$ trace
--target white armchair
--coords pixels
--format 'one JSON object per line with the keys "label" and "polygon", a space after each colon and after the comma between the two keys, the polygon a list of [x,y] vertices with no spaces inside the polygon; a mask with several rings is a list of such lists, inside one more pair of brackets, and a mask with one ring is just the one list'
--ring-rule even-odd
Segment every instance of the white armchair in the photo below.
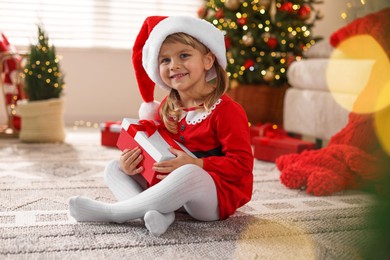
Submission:
{"label": "white armchair", "polygon": [[291,87],[286,91],[284,102],[284,127],[286,131],[293,133],[315,138],[320,146],[322,140],[328,140],[346,125],[351,108],[359,93],[369,80],[370,72],[374,62],[373,60],[362,60],[350,59],[343,56],[330,46],[327,39],[320,42],[310,50],[305,59],[293,62],[290,66],[287,73],[289,83]]}

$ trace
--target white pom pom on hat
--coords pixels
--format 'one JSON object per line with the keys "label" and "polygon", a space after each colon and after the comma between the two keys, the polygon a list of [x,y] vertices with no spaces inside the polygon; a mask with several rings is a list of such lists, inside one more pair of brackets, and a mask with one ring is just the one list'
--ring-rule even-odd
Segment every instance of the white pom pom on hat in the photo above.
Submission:
{"label": "white pom pom on hat", "polygon": [[[136,39],[133,49],[132,61],[139,89],[143,100],[147,104],[142,104],[139,111],[139,115],[141,119],[154,119],[158,108],[159,103],[154,100],[154,86],[157,85],[163,89],[170,90],[171,88],[164,83],[161,78],[159,72],[158,56],[162,44],[166,37],[175,33],[185,33],[195,38],[209,48],[216,58],[221,67],[225,68],[227,64],[224,37],[223,33],[209,22],[198,18],[182,16],[151,16],[146,18]],[[208,81],[213,79],[217,76],[214,68],[207,72],[206,79]]]}

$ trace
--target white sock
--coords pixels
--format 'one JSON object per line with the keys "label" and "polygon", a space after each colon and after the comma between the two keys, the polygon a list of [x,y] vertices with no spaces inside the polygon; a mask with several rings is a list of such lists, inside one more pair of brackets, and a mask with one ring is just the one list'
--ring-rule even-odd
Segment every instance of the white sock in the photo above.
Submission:
{"label": "white sock", "polygon": [[166,232],[168,228],[173,222],[175,218],[175,214],[174,212],[163,214],[155,210],[151,210],[145,213],[144,219],[146,228],[148,229],[150,233],[156,236],[159,236]]}
{"label": "white sock", "polygon": [[80,222],[113,222],[122,223],[126,221],[120,220],[115,218],[111,212],[110,208],[111,204],[100,202],[86,197],[80,196],[74,196],[69,199],[69,212],[71,216]]}
{"label": "white sock", "polygon": [[[145,217],[146,212],[153,210],[157,211],[162,214],[172,213],[184,205],[189,214],[197,219],[207,221],[219,219],[217,194],[214,182],[210,175],[205,171],[197,166],[193,165],[184,165],[171,173],[167,177],[157,184],[137,195],[129,199],[112,204],[100,202],[83,197],[72,197],[69,202],[70,209],[70,213],[77,221],[102,221],[122,223],[133,219]],[[155,217],[155,213],[151,214]]]}

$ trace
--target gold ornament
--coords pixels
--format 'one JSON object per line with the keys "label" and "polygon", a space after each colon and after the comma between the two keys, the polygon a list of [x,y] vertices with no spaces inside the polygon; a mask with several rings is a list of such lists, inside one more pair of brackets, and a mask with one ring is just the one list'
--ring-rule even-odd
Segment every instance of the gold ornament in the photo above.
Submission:
{"label": "gold ornament", "polygon": [[233,56],[231,52],[229,51],[227,51],[226,54],[228,60],[232,58],[233,58]]}
{"label": "gold ornament", "polygon": [[230,10],[232,10],[233,11],[238,9],[240,5],[241,4],[239,0],[225,0],[224,6]]}
{"label": "gold ornament", "polygon": [[242,40],[245,46],[252,46],[254,42],[254,39],[251,33],[250,32],[246,34],[242,37]]}
{"label": "gold ornament", "polygon": [[231,89],[237,88],[239,86],[239,82],[236,80],[232,80],[231,79],[230,84]]}
{"label": "gold ornament", "polygon": [[273,73],[275,72],[270,69],[267,69],[265,75],[263,77],[264,80],[268,82],[271,82],[274,78],[275,74]]}

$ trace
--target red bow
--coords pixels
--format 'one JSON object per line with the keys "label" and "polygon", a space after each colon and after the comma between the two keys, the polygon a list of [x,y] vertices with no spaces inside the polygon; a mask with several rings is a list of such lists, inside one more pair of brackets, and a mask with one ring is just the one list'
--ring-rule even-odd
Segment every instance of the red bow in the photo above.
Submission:
{"label": "red bow", "polygon": [[167,129],[164,128],[162,124],[156,124],[155,121],[151,120],[140,120],[139,119],[138,124],[130,124],[128,129],[127,132],[134,138],[136,134],[138,131],[142,131],[146,132],[147,136],[149,137],[155,133],[157,131],[168,144],[175,149],[183,151],[183,150],[172,138],[169,134],[167,130]]}

